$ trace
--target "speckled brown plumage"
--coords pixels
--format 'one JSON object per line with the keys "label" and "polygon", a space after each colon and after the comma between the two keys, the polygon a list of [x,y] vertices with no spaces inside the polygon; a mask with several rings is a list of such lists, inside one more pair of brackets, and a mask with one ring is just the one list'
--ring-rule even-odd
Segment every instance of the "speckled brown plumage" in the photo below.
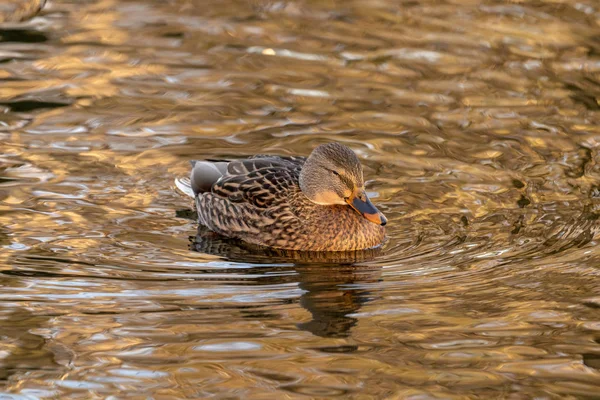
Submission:
{"label": "speckled brown plumage", "polygon": [[196,204],[199,223],[215,232],[228,237],[237,238],[249,243],[281,249],[315,251],[345,251],[371,248],[381,245],[385,237],[385,231],[383,227],[368,221],[348,205],[320,205],[310,201],[300,188],[299,183],[300,174],[306,158],[300,157],[256,156],[246,160],[217,163],[217,168],[223,175],[215,181],[209,191],[196,193]]}

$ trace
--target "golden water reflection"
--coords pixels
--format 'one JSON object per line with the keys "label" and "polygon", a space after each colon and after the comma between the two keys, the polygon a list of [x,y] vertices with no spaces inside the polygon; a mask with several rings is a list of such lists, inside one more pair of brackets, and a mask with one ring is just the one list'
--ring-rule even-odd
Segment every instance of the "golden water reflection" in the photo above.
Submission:
{"label": "golden water reflection", "polygon": [[[600,8],[593,0],[524,2],[468,1],[224,1],[52,0],[39,11],[40,2],[23,0],[0,7],[0,396],[43,398],[357,398],[594,398],[600,388],[599,254],[597,249],[600,188],[599,128]],[[255,249],[200,232],[190,217],[190,201],[174,189],[173,180],[188,173],[189,159],[243,157],[256,153],[307,154],[318,144],[336,140],[352,147],[364,163],[368,190],[388,219],[389,240],[382,250],[349,254],[296,254]]]}

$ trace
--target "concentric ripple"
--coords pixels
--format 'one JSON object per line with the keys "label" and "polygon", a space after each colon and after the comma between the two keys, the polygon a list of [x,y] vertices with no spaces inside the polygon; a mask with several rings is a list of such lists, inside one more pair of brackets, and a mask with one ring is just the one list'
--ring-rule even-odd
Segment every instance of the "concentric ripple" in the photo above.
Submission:
{"label": "concentric ripple", "polygon": [[[482,398],[595,398],[600,388],[600,254],[597,249],[600,216],[599,9],[596,1],[483,2],[463,1],[281,1],[277,2],[93,0],[8,1],[0,11],[0,398],[80,399],[129,398],[351,399]],[[190,159],[246,157],[255,153],[308,154],[316,145],[335,140],[350,146],[363,162],[369,195],[388,218],[388,240],[383,248],[365,252],[314,254],[258,249],[209,234],[195,225],[191,201],[175,189],[173,179],[187,175]]]}

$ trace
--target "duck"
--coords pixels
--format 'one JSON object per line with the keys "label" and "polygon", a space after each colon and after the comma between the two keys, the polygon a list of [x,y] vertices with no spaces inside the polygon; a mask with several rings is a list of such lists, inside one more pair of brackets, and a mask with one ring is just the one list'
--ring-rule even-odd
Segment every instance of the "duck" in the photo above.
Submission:
{"label": "duck", "polygon": [[318,252],[355,251],[381,247],[386,238],[385,227],[387,220],[383,213],[378,210],[366,194],[362,166],[358,157],[349,147],[339,143],[328,143],[317,146],[308,157],[296,156],[259,155],[240,160],[207,160],[191,161],[192,167],[189,180],[176,181],[177,186],[194,198],[198,224],[219,235],[263,247],[285,250]]}

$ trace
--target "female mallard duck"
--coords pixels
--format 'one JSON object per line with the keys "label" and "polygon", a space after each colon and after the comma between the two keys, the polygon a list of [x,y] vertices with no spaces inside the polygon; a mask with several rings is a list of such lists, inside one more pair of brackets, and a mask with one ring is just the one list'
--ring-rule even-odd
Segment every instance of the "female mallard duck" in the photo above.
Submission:
{"label": "female mallard duck", "polygon": [[259,155],[245,160],[229,161],[192,161],[190,185],[194,195],[199,223],[222,236],[240,239],[249,243],[281,249],[315,251],[345,251],[366,249],[380,246],[384,242],[386,218],[370,201],[365,192],[362,167],[355,153],[346,146],[336,143],[317,146],[308,158]]}

